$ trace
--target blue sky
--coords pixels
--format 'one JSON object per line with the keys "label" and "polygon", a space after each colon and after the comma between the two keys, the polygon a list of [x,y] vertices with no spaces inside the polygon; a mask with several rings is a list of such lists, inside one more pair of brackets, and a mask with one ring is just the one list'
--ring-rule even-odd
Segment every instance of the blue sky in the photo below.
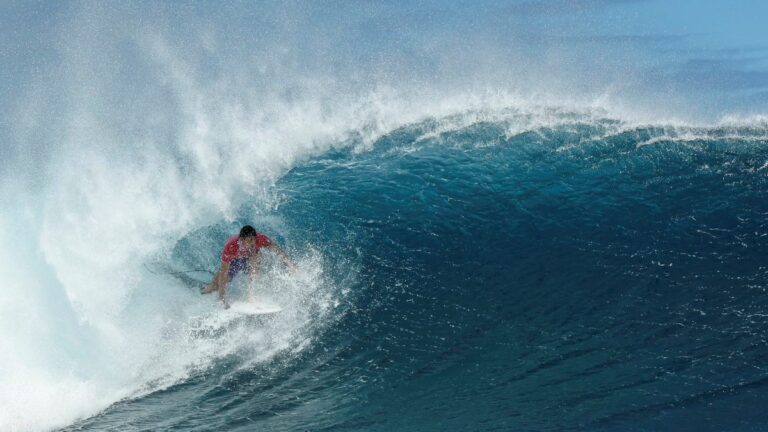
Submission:
{"label": "blue sky", "polygon": [[[474,0],[470,1],[399,1],[383,3],[367,2],[360,3],[334,2],[334,7],[319,7],[313,11],[320,19],[344,28],[354,36],[356,50],[395,49],[421,59],[423,65],[439,62],[424,46],[439,52],[467,52],[457,57],[467,62],[482,62],[484,58],[494,58],[489,64],[500,69],[508,68],[519,75],[561,69],[560,79],[567,80],[576,77],[569,85],[573,88],[591,85],[612,86],[613,82],[625,80],[638,92],[659,93],[654,98],[674,94],[702,106],[701,111],[714,116],[724,112],[766,113],[768,106],[768,1],[742,0],[525,0],[518,1]],[[526,71],[516,68],[522,61],[533,64]],[[476,59],[466,53],[477,53]]]}
{"label": "blue sky", "polygon": [[768,8],[768,2],[755,0],[661,0],[639,1],[619,1],[567,2],[572,3],[593,4],[593,27],[580,30],[590,34],[604,36],[603,42],[608,43],[611,36],[628,38],[625,43],[617,42],[627,50],[637,50],[642,62],[650,65],[651,75],[672,81],[681,91],[722,93],[724,105],[735,105],[747,110],[764,111],[768,105]]}

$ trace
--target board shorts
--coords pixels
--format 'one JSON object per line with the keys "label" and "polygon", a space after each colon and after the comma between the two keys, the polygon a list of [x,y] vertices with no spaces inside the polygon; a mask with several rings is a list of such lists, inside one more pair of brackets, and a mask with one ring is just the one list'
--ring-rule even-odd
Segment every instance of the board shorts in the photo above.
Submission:
{"label": "board shorts", "polygon": [[248,257],[244,258],[234,259],[230,262],[228,273],[228,277],[230,281],[239,273],[244,270],[248,269]]}

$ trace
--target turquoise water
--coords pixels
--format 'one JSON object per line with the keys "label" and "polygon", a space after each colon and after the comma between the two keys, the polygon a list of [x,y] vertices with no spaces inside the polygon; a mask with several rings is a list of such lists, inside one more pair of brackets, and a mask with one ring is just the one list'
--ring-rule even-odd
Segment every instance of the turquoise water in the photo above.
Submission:
{"label": "turquoise water", "polygon": [[[750,126],[727,128],[626,127],[608,119],[561,119],[550,126],[509,132],[514,113],[505,121],[481,121],[449,128],[439,119],[408,125],[384,136],[362,152],[353,145],[328,151],[297,165],[276,182],[280,205],[258,215],[244,206],[233,223],[203,229],[178,242],[169,260],[180,268],[215,267],[216,248],[199,252],[199,244],[218,245],[240,222],[253,221],[269,234],[283,236],[294,251],[312,249],[322,258],[321,291],[338,304],[305,322],[311,343],[297,353],[290,344],[260,363],[252,346],[242,345],[165,389],[116,404],[100,414],[65,430],[748,430],[765,428],[766,368],[768,221],[767,128]],[[267,334],[282,331],[280,320],[242,324]]]}

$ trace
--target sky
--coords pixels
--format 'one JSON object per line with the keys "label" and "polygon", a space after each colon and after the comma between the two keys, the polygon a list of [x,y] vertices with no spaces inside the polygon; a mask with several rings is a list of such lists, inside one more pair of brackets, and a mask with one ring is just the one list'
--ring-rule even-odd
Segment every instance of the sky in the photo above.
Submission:
{"label": "sky", "polygon": [[[68,109],[60,94],[74,91],[66,64],[80,50],[91,65],[116,64],[121,72],[142,66],[127,59],[136,53],[130,45],[148,34],[162,36],[179,55],[191,60],[202,75],[208,71],[219,76],[235,69],[263,70],[267,64],[297,73],[314,73],[352,87],[373,81],[396,85],[411,81],[450,88],[468,85],[492,87],[509,85],[518,89],[549,89],[554,93],[596,93],[603,89],[614,89],[626,99],[645,99],[648,106],[675,96],[676,102],[669,109],[687,110],[686,104],[699,106],[697,114],[711,118],[734,113],[749,115],[768,113],[768,2],[755,0],[558,0],[389,1],[253,2],[86,2],[12,1],[0,2],[0,127],[0,156],[14,138],[14,125],[26,120],[28,101],[44,93],[47,106],[58,106],[52,115]],[[206,52],[205,41],[216,39],[215,53]],[[93,28],[91,36],[81,28]]]}

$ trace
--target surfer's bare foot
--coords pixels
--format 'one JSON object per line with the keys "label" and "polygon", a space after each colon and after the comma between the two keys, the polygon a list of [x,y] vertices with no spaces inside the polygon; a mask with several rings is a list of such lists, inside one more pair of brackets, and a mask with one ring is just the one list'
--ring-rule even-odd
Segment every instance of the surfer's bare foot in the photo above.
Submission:
{"label": "surfer's bare foot", "polygon": [[207,294],[212,292],[216,290],[213,287],[213,285],[209,285],[208,287],[201,289],[201,294]]}

